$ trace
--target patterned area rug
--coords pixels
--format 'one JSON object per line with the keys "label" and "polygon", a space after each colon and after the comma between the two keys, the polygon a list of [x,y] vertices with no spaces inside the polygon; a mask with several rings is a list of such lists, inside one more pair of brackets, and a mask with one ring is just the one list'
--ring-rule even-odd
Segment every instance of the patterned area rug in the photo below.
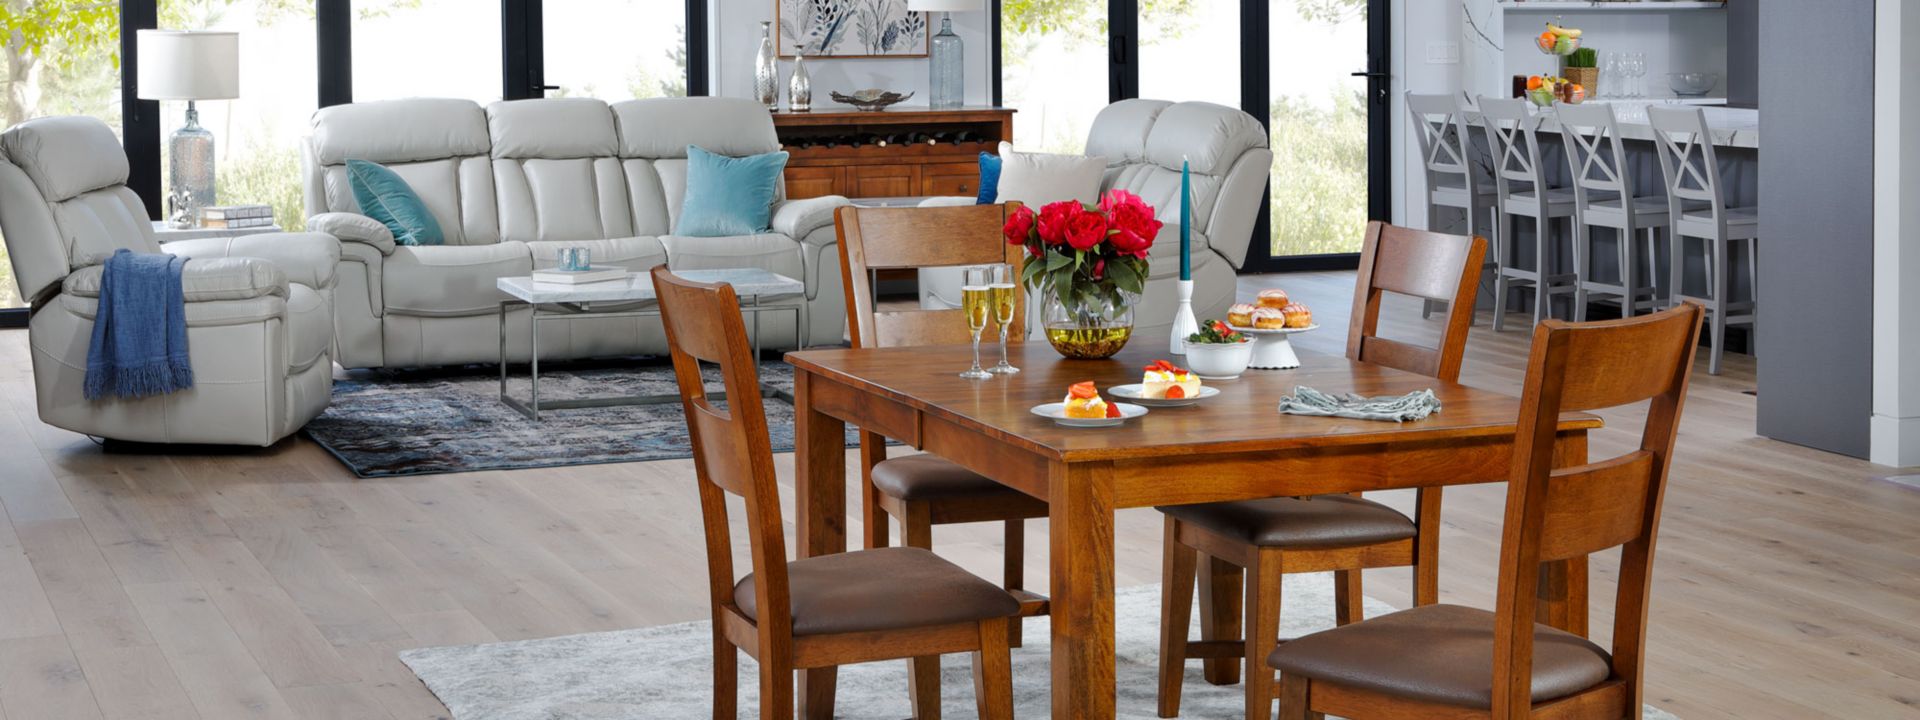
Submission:
{"label": "patterned area rug", "polygon": [[[451,711],[455,720],[603,720],[638,718],[705,718],[711,716],[712,641],[709,622],[690,623],[535,640],[410,650],[399,656]],[[1159,587],[1152,585],[1120,589],[1116,595],[1118,717],[1127,720],[1156,719]],[[842,667],[838,675],[836,717],[851,720],[894,720],[912,715],[907,700],[906,662],[898,661]],[[1048,618],[1028,619],[1024,646],[1013,651],[1016,717],[1041,718],[1049,716]],[[1282,636],[1292,637],[1333,626],[1332,578],[1329,574],[1287,575],[1284,588]],[[1180,717],[1192,720],[1226,720],[1245,716],[1242,686],[1212,686],[1202,680],[1200,661],[1188,663]],[[965,655],[949,655],[943,659],[942,693],[943,717],[975,717],[970,665]],[[756,666],[744,653],[740,661],[741,718],[758,717]],[[1369,617],[1391,611],[1390,607],[1370,597],[1365,603]],[[1648,706],[1645,717],[1651,720],[1675,720],[1674,716]]]}
{"label": "patterned area rug", "polygon": [[[478,367],[399,371],[360,371],[334,383],[331,407],[306,427],[305,432],[362,478],[676,459],[692,456],[679,403],[543,411],[538,423],[500,402],[497,369]],[[542,370],[542,401],[618,395],[670,395],[678,393],[670,362],[664,359],[572,364]],[[793,408],[787,401],[769,397],[764,401],[774,451],[793,450]],[[781,360],[761,362],[760,375],[765,385],[791,392],[792,368]],[[508,377],[511,393],[525,400],[530,384],[525,367],[515,367]],[[709,368],[708,386],[717,392],[721,386],[717,368]]]}

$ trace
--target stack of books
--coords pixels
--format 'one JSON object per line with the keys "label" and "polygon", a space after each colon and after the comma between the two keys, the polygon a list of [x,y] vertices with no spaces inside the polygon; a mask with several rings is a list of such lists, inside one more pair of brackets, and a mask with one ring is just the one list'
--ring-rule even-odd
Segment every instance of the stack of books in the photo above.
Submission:
{"label": "stack of books", "polygon": [[232,229],[272,227],[275,222],[271,206],[260,204],[213,206],[202,208],[200,212],[200,228],[225,228]]}

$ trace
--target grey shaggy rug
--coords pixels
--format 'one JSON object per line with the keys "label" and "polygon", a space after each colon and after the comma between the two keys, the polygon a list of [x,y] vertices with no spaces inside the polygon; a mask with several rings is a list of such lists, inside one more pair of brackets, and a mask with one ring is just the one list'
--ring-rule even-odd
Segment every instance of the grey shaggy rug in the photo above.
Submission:
{"label": "grey shaggy rug", "polygon": [[[498,369],[489,365],[461,368],[401,371],[361,371],[334,382],[331,407],[305,427],[305,433],[362,478],[677,459],[692,456],[679,403],[543,411],[537,423],[500,402]],[[541,374],[542,400],[605,396],[670,395],[678,393],[671,365],[665,358],[548,365]],[[764,399],[774,452],[793,450],[793,406],[782,399]],[[791,392],[793,369],[782,360],[762,361],[759,371],[764,385]],[[524,401],[529,395],[529,376],[524,366],[514,366],[509,375],[509,390]],[[707,368],[709,388],[720,390],[718,368]]]}
{"label": "grey shaggy rug", "polygon": [[[711,717],[712,645],[710,623],[699,622],[535,640],[408,650],[399,656],[459,720],[532,720],[695,719]],[[1152,585],[1120,589],[1116,595],[1118,716],[1126,720],[1156,719],[1159,587]],[[851,720],[895,720],[910,716],[904,660],[841,667],[838,677],[836,717]],[[1017,717],[1044,718],[1049,708],[1048,636],[1047,617],[1027,620],[1024,647],[1012,651]],[[1283,599],[1283,636],[1292,637],[1333,626],[1333,594],[1330,574],[1286,576]],[[1199,661],[1189,662],[1180,717],[1207,720],[1244,718],[1242,686],[1212,686],[1201,680]],[[944,659],[942,683],[943,716],[959,718],[975,717],[969,660],[962,654]],[[758,717],[756,664],[742,653],[740,665],[741,718]],[[1365,603],[1369,617],[1390,611],[1391,607],[1369,597]],[[1645,717],[1651,720],[1677,720],[1671,715],[1648,706]]]}

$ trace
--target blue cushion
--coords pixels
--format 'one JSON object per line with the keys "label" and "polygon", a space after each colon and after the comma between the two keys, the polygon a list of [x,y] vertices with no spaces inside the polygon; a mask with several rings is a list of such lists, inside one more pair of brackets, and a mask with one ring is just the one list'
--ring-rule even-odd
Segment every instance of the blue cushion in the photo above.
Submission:
{"label": "blue cushion", "polygon": [[705,237],[745,235],[768,232],[779,181],[789,156],[788,152],[780,151],[738,158],[715,154],[689,145],[686,189],[675,233],[682,236]]}
{"label": "blue cushion", "polygon": [[444,233],[437,220],[419,197],[397,173],[379,164],[350,158],[346,163],[351,190],[363,214],[384,224],[392,233],[396,242],[403,245],[439,245],[444,243]]}
{"label": "blue cushion", "polygon": [[984,151],[979,153],[978,163],[980,172],[979,187],[977,198],[977,204],[994,204],[997,200],[998,191],[997,186],[1000,178],[1002,162],[999,156]]}

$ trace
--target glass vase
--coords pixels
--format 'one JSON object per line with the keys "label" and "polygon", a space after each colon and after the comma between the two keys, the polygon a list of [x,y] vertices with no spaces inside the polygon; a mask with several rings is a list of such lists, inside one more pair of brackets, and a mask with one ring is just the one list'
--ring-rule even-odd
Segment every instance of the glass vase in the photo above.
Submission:
{"label": "glass vase", "polygon": [[755,98],[770,111],[777,109],[778,99],[778,79],[777,54],[772,33],[772,22],[762,21],[761,26],[762,36],[756,56],[754,82]]}
{"label": "glass vase", "polygon": [[1127,291],[1083,293],[1072,293],[1072,303],[1062,300],[1058,291],[1048,283],[1044,283],[1038,292],[1044,298],[1042,321],[1048,341],[1057,352],[1070,359],[1106,359],[1120,352],[1131,338],[1134,322],[1134,306],[1138,300],[1137,296]]}
{"label": "glass vase", "polygon": [[964,96],[964,52],[961,40],[951,29],[950,16],[943,18],[941,32],[929,39],[930,95],[930,106],[934,108],[957,108],[963,106]]}
{"label": "glass vase", "polygon": [[803,56],[796,55],[789,83],[789,110],[795,112],[810,112],[811,92],[811,79]]}

